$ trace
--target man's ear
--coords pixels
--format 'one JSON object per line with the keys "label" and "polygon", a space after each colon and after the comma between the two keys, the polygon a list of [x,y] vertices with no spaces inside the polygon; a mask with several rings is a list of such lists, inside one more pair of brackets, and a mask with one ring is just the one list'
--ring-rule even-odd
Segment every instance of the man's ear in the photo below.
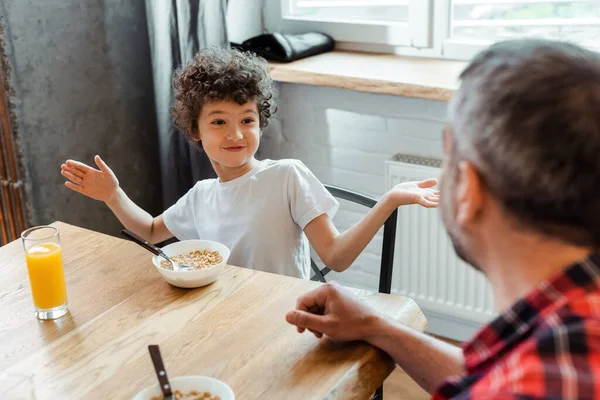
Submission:
{"label": "man's ear", "polygon": [[456,188],[455,192],[456,216],[456,222],[461,226],[466,226],[472,223],[480,213],[483,206],[484,196],[483,189],[484,189],[481,177],[474,165],[470,161],[461,160],[457,166],[457,178],[455,182]]}

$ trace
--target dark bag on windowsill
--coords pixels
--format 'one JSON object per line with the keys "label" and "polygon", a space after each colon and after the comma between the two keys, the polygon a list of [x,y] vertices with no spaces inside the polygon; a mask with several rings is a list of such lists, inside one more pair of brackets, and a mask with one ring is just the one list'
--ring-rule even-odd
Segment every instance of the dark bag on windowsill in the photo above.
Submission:
{"label": "dark bag on windowsill", "polygon": [[314,33],[294,34],[285,34],[277,33],[265,34],[254,37],[245,41],[240,45],[232,45],[246,51],[251,51],[271,61],[288,62],[294,61],[333,50],[336,45],[332,37],[322,33],[312,32]]}

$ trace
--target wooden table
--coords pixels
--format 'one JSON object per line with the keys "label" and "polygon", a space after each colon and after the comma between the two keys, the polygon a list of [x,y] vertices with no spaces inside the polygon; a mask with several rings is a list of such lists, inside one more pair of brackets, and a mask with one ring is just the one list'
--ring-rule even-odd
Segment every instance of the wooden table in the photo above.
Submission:
{"label": "wooden table", "polygon": [[[133,243],[62,223],[54,223],[60,232],[63,249],[70,313],[56,321],[40,321],[35,318],[22,246],[19,240],[0,248],[0,273],[2,277],[0,296],[0,377],[22,377],[38,399],[127,399],[143,388],[155,383],[155,375],[147,349],[148,344],[159,344],[170,376],[195,375],[213,376],[227,382],[235,392],[237,399],[366,399],[392,371],[393,364],[387,355],[364,343],[337,343],[328,339],[318,340],[310,334],[300,334],[284,321],[284,315],[293,308],[298,296],[315,287],[318,283],[230,266],[214,284],[198,289],[178,289],[165,282],[151,264],[150,254]],[[420,330],[425,328],[426,320],[415,303],[406,298],[356,291],[367,301],[406,324]]]}

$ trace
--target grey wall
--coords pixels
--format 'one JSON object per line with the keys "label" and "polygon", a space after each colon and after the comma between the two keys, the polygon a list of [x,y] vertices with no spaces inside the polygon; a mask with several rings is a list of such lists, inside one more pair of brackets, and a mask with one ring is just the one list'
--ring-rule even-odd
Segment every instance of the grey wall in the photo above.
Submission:
{"label": "grey wall", "polygon": [[86,198],[64,187],[59,165],[69,157],[92,164],[94,154],[100,154],[116,173],[123,188],[135,202],[152,213],[160,212],[160,192],[158,155],[150,58],[144,1],[112,0],[81,1],[77,0],[0,0],[5,30],[6,49],[12,69],[11,84],[15,92],[13,100],[17,122],[17,132],[23,157],[30,224],[41,224],[58,220],[109,233],[117,233],[121,225],[104,204]]}

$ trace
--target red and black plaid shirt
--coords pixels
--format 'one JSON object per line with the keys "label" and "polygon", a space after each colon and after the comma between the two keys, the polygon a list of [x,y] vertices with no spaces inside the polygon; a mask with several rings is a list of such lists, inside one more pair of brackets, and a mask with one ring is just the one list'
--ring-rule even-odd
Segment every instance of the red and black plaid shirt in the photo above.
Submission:
{"label": "red and black plaid shirt", "polygon": [[442,385],[434,396],[435,400],[454,399],[600,399],[600,253],[596,253],[588,258],[570,267],[548,280],[539,284],[525,297],[483,329],[463,348],[467,374],[463,377],[450,379]]}

